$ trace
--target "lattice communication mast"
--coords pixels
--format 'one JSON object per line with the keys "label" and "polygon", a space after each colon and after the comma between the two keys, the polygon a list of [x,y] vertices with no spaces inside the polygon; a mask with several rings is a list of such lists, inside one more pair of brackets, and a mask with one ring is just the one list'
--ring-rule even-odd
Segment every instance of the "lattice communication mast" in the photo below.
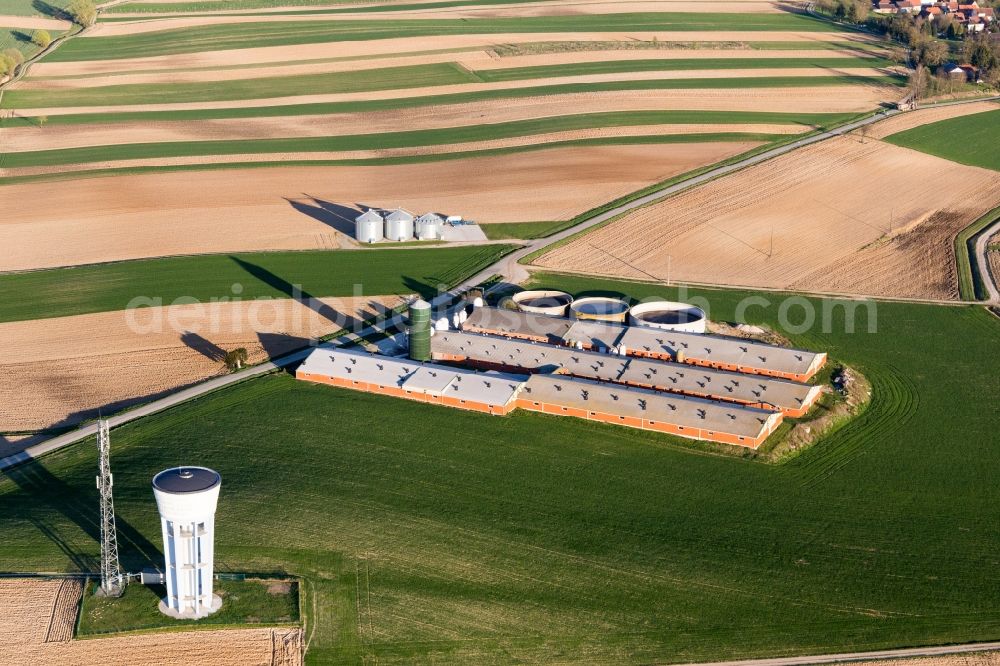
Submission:
{"label": "lattice communication mast", "polygon": [[98,423],[99,471],[96,481],[100,496],[101,512],[101,572],[100,591],[103,596],[118,597],[123,593],[127,580],[122,574],[119,561],[114,510],[112,492],[113,478],[110,468],[110,438],[108,421],[101,419]]}

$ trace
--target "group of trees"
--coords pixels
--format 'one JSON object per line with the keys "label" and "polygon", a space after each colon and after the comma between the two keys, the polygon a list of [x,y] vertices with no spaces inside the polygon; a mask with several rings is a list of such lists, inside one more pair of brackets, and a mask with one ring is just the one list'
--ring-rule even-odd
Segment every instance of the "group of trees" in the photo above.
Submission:
{"label": "group of trees", "polygon": [[65,10],[70,19],[75,23],[83,27],[88,27],[93,25],[96,21],[97,13],[93,0],[72,0]]}
{"label": "group of trees", "polygon": [[868,0],[817,0],[815,6],[817,10],[840,19],[844,19],[856,23],[861,23],[865,21],[869,14],[872,8],[872,3]]}
{"label": "group of trees", "polygon": [[24,60],[23,54],[18,50],[14,48],[7,48],[0,56],[0,78],[13,74],[14,71]]}

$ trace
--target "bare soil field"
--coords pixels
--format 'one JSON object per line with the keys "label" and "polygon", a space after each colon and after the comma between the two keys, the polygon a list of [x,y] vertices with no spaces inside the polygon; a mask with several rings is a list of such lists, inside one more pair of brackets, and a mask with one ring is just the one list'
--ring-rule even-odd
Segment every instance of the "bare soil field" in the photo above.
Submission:
{"label": "bare soil field", "polygon": [[938,107],[920,109],[916,111],[898,115],[876,124],[871,129],[868,136],[872,138],[881,139],[897,133],[923,125],[948,119],[999,109],[1000,103],[993,101],[982,101]]}
{"label": "bare soil field", "polygon": [[946,655],[941,656],[892,660],[862,661],[852,662],[852,666],[1000,666],[1000,652],[979,652],[977,653]]}
{"label": "bare soil field", "polygon": [[[349,42],[338,42],[209,51],[188,54],[109,60],[39,63],[31,68],[34,76],[67,76],[160,69],[184,70],[275,62],[280,63],[317,59],[354,57],[360,58],[438,50],[442,47],[441,38],[434,36],[423,36]],[[853,41],[872,43],[874,39],[861,35],[848,35],[842,32],[730,31],[714,31],[660,32],[593,32],[517,33],[450,35],[447,41],[448,48],[455,49],[487,48],[501,44],[567,41],[571,42],[639,40],[651,40],[655,37],[660,42],[776,41],[781,42],[802,42],[805,49],[809,43]],[[162,21],[148,21],[148,25],[161,30]]]}
{"label": "bare soil field", "polygon": [[[551,268],[646,279],[650,276],[685,282],[895,297],[957,299],[958,293],[953,239],[960,230],[1000,202],[1000,182],[993,171],[965,166],[870,139],[865,143],[854,137],[841,137],[819,143],[712,182],[638,211],[541,257],[535,264]],[[925,186],[930,181],[950,184],[945,188]]]}
{"label": "bare soil field", "polygon": [[[79,581],[20,579],[0,579],[0,662],[7,666],[33,666],[39,664],[93,664],[130,666],[136,664],[164,664],[179,663],[209,666],[298,666],[302,663],[301,628],[265,628],[155,633],[86,640],[71,640],[77,602],[82,586]],[[59,626],[57,640],[47,640],[53,623]],[[64,633],[68,619],[71,634]]]}
{"label": "bare soil field", "polygon": [[61,90],[132,84],[163,84],[242,80],[267,77],[330,73],[454,62],[472,71],[612,61],[735,58],[757,60],[821,57],[857,57],[858,52],[849,48],[816,50],[770,50],[721,48],[675,49],[664,48],[659,50],[625,49],[562,52],[498,57],[489,51],[480,49],[460,52],[448,51],[377,58],[343,59],[241,68],[204,68],[180,71],[158,70],[130,72],[113,72],[66,78],[47,78],[28,77],[17,85],[18,90]]}
{"label": "bare soil field", "polygon": [[[877,107],[881,101],[895,100],[903,96],[898,89],[878,84],[862,85],[825,84],[819,79],[814,86],[787,88],[764,88],[630,91],[628,95],[633,101],[646,100],[640,108],[645,108],[649,105],[661,110],[777,111],[811,113],[832,113],[861,112]],[[239,106],[243,108],[348,101],[359,98],[354,93],[346,101],[344,95],[328,94],[240,101]],[[574,108],[573,104],[590,99],[611,99],[623,96],[620,92],[597,92],[525,98],[542,102],[554,107]],[[192,109],[220,109],[232,107],[234,102],[155,104],[129,106],[128,111],[172,111]],[[91,107],[64,107],[32,109],[31,114],[48,116],[88,112],[109,113],[121,111],[121,107],[109,106]],[[387,91],[383,98],[418,96],[412,90],[402,94],[398,91]],[[501,100],[500,104],[506,103],[515,104],[515,100]],[[485,106],[493,102],[481,102]]]}
{"label": "bare soil field", "polygon": [[33,183],[6,186],[0,191],[17,201],[46,200],[47,206],[25,207],[17,217],[0,219],[0,270],[9,271],[168,255],[264,249],[312,249],[339,246],[338,236],[353,229],[353,209],[359,205],[450,212],[481,222],[520,222],[566,219],[637,189],[748,149],[749,144],[720,143],[582,147],[539,150],[529,157],[514,155],[445,161],[437,163],[367,167],[270,168],[148,174],[67,181],[59,184]]}
{"label": "bare soil field", "polygon": [[[545,101],[500,100],[486,104],[469,104],[354,114],[250,118],[191,121],[167,121],[88,125],[84,133],[75,125],[51,126],[40,132],[34,127],[0,129],[0,143],[7,153],[68,148],[157,142],[243,140],[283,138],[344,136],[397,132],[403,126],[409,131],[486,125],[559,116],[571,110],[573,115],[622,111],[660,110],[654,100],[637,100],[624,96],[609,98],[584,95],[578,104],[568,108]],[[640,126],[629,130],[631,135],[651,133],[655,135],[740,132],[778,134],[795,134],[813,130],[811,125],[776,123],[705,123],[701,124],[671,124]],[[581,130],[603,136],[617,128]],[[454,152],[454,145],[474,145],[467,144],[441,144],[449,152]],[[406,154],[419,149],[405,149]]]}
{"label": "bare soil field", "polygon": [[245,346],[252,364],[306,345],[310,339],[354,325],[402,302],[399,296],[366,298],[327,298],[313,308],[289,299],[179,305],[0,324],[0,335],[5,342],[5,355],[0,367],[0,399],[5,404],[0,430],[25,431],[72,424],[96,416],[98,408],[106,413],[226,372],[222,359],[227,350]]}

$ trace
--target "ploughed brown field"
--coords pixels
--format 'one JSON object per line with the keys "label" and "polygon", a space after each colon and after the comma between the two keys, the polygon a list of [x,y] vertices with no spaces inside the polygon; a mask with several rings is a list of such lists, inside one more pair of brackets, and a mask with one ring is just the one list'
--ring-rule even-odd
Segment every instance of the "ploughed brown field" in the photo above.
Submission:
{"label": "ploughed brown field", "polygon": [[0,270],[5,271],[91,263],[153,256],[267,249],[313,249],[346,246],[358,206],[404,207],[417,212],[433,211],[460,215],[482,223],[564,220],[647,185],[751,149],[750,142],[714,142],[710,143],[556,148],[529,153],[418,164],[369,167],[268,168],[144,174],[48,183],[30,183],[5,186],[2,191],[17,201],[46,200],[46,206],[20,208],[18,216],[0,219]]}
{"label": "ploughed brown field", "polygon": [[301,649],[284,650],[287,645],[301,646],[301,628],[269,628],[153,633],[84,640],[72,640],[72,633],[83,585],[81,580],[0,579],[0,662],[6,666],[35,666],[41,664],[100,664],[104,666],[183,663],[210,666],[296,666],[302,663]]}
{"label": "ploughed brown field", "polygon": [[994,171],[962,165],[869,138],[846,136],[821,142],[728,176],[634,212],[609,225],[542,256],[534,263],[549,268],[626,277],[843,294],[956,300],[959,296],[953,242],[958,232],[1000,202],[1000,181]]}
{"label": "ploughed brown field", "polygon": [[[107,414],[189,384],[225,373],[224,352],[240,347],[247,348],[250,364],[308,345],[309,340],[353,325],[401,302],[398,297],[370,298],[324,298],[314,310],[289,299],[169,306],[0,324],[0,337],[5,343],[5,356],[0,365],[0,400],[4,405],[0,419],[0,431],[25,431],[72,424],[97,416],[98,409]],[[5,455],[21,448],[15,441],[3,445]],[[19,442],[28,446],[34,443],[31,439]]]}

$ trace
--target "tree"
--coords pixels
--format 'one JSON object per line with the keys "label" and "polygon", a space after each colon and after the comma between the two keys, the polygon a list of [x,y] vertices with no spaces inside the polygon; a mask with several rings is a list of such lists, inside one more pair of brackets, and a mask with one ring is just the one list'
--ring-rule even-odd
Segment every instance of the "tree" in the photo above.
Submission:
{"label": "tree", "polygon": [[225,365],[230,372],[233,372],[242,368],[247,363],[248,357],[248,353],[246,349],[242,347],[226,352],[224,359]]}
{"label": "tree", "polygon": [[922,65],[918,64],[914,71],[910,73],[909,77],[908,88],[914,102],[924,96],[927,90],[928,82],[928,74],[926,68]]}
{"label": "tree", "polygon": [[97,14],[93,0],[74,0],[66,7],[66,11],[72,18],[74,22],[83,27],[89,27],[95,23]]}
{"label": "tree", "polygon": [[38,46],[43,49],[47,48],[51,43],[52,39],[50,33],[42,28],[34,31],[31,37],[31,41]]}

